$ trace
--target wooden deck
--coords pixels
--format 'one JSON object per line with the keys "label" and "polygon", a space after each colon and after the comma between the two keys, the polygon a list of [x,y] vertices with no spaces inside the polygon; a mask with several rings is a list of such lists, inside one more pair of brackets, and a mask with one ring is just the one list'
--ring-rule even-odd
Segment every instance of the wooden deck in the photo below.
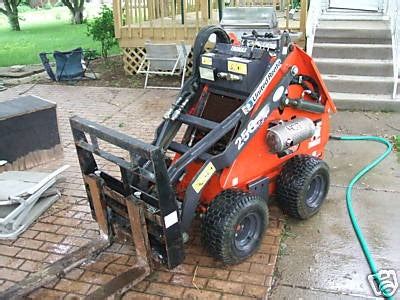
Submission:
{"label": "wooden deck", "polygon": [[[160,18],[153,20],[145,21],[139,24],[133,24],[122,26],[120,27],[118,40],[119,40],[120,47],[143,47],[146,40],[150,40],[156,42],[172,42],[183,41],[187,44],[192,44],[194,38],[201,27],[219,23],[218,17],[218,13],[215,9],[212,14],[212,19],[207,19],[204,23],[195,18],[195,12],[188,13],[185,19],[185,24],[182,25],[171,17]],[[292,32],[300,32],[300,12],[297,12],[294,19],[286,22],[285,12],[277,12],[280,29],[288,29]],[[181,15],[177,15],[176,18],[179,19]]]}
{"label": "wooden deck", "polygon": [[[151,41],[157,43],[178,43],[183,42],[188,45],[192,45],[195,37],[199,30],[205,26],[219,23],[219,9],[223,10],[224,0],[113,0],[115,35],[124,54],[124,65],[125,71],[129,74],[135,74],[145,53],[143,48],[146,41]],[[292,32],[301,32],[305,33],[306,11],[304,10],[295,13],[294,19],[288,20],[289,0],[231,0],[231,6],[274,6],[277,10],[277,15],[279,23],[279,28],[288,30]],[[306,8],[308,4],[308,0],[301,0],[301,7]],[[191,70],[190,56],[189,61],[188,70]]]}

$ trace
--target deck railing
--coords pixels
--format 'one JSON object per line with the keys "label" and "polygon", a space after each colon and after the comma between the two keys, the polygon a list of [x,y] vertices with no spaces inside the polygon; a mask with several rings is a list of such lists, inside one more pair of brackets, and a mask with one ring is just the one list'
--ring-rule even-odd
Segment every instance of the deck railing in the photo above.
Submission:
{"label": "deck railing", "polygon": [[[208,24],[218,22],[218,17],[216,14],[219,0],[113,0],[115,28],[115,34],[118,39],[126,41],[133,40],[143,40],[143,44],[146,39],[158,39],[167,41],[186,40],[193,35],[193,31],[198,31],[200,27]],[[121,45],[122,47],[133,45]]]}
{"label": "deck railing", "polygon": [[219,8],[219,5],[224,5],[237,7],[240,6],[265,6],[263,5],[273,6],[278,9],[282,9],[280,0],[233,0],[229,1],[207,0],[120,0],[115,4],[119,4],[117,12],[121,16],[119,26],[140,25],[144,22],[159,19],[171,19],[179,23],[184,24],[187,18],[188,13],[195,12],[196,21],[206,23],[206,20],[212,18],[213,11]]}
{"label": "deck railing", "polygon": [[115,34],[120,43],[121,47],[138,47],[143,46],[144,42],[149,39],[153,40],[169,42],[185,40],[183,41],[191,41],[201,27],[211,24],[217,24],[222,15],[223,6],[257,6],[264,5],[273,6],[279,11],[284,11],[287,7],[289,0],[235,0],[228,1],[222,0],[113,0],[115,30]]}

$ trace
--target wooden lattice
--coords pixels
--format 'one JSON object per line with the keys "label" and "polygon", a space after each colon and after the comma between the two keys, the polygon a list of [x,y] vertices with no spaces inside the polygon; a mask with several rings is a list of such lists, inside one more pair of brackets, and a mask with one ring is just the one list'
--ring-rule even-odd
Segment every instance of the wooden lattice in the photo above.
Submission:
{"label": "wooden lattice", "polygon": [[[144,57],[146,52],[144,47],[135,47],[133,48],[122,48],[123,54],[124,69],[125,71],[128,75],[132,75],[136,74]],[[187,64],[186,75],[187,76],[188,76],[192,73],[193,65],[193,49],[189,52]]]}
{"label": "wooden lattice", "polygon": [[145,49],[142,47],[136,47],[134,48],[122,48],[123,52],[123,55],[124,69],[127,74],[132,75],[136,74],[145,55]]}

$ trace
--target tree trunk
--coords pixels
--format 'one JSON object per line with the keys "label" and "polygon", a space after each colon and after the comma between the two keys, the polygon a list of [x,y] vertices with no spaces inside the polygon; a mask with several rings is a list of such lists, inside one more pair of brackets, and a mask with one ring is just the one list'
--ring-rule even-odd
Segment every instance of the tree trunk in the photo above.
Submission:
{"label": "tree trunk", "polygon": [[73,20],[75,24],[82,24],[83,22],[83,12],[79,10],[77,11],[76,11],[72,14],[74,15]]}
{"label": "tree trunk", "polygon": [[85,0],[61,0],[62,3],[70,10],[72,17],[72,22],[75,24],[82,24],[83,22],[83,16],[84,6]]}
{"label": "tree trunk", "polygon": [[12,30],[19,31],[21,30],[20,27],[18,15],[18,13],[14,14],[9,14],[8,16],[8,20],[10,25],[12,29]]}
{"label": "tree trunk", "polygon": [[4,9],[0,7],[0,13],[1,13],[7,16],[10,25],[12,29],[16,31],[20,31],[20,27],[18,13],[18,5],[20,4],[20,0],[4,0]]}

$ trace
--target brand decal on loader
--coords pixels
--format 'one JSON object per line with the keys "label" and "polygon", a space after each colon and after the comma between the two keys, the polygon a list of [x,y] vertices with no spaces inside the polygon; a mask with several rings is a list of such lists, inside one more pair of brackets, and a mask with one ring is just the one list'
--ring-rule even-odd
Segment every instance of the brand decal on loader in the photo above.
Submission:
{"label": "brand decal on loader", "polygon": [[216,169],[212,162],[209,162],[207,165],[201,172],[198,176],[197,178],[192,185],[192,186],[196,193],[199,193],[204,186],[213,175],[215,173]]}
{"label": "brand decal on loader", "polygon": [[281,65],[281,60],[277,59],[271,68],[264,77],[259,84],[256,89],[249,98],[246,103],[242,108],[243,113],[246,115],[251,111],[259,99],[260,95],[264,92],[271,81],[272,80],[279,69]]}
{"label": "brand decal on loader", "polygon": [[238,150],[242,150],[241,149],[249,139],[256,130],[263,124],[265,120],[268,116],[270,111],[270,108],[267,104],[257,115],[257,116],[248,123],[248,125],[235,140],[235,145],[237,145]]}

